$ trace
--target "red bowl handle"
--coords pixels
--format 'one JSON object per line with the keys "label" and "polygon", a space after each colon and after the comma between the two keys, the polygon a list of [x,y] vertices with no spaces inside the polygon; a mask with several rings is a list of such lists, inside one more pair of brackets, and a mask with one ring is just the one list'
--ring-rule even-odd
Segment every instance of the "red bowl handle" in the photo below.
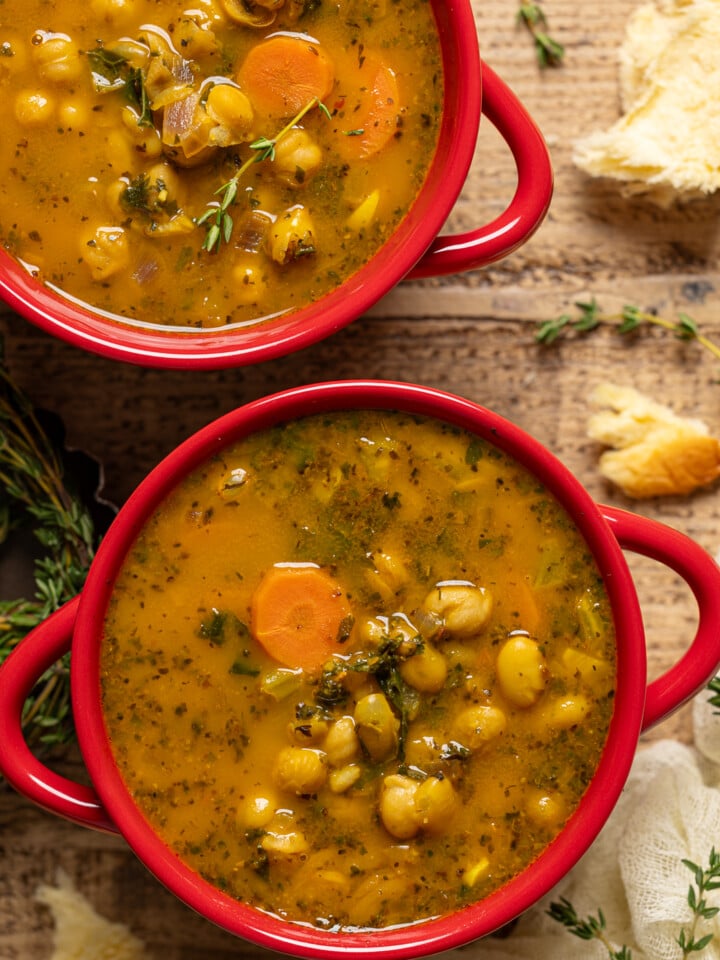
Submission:
{"label": "red bowl handle", "polygon": [[0,772],[16,790],[46,810],[85,826],[117,834],[118,829],[109,817],[92,789],[54,773],[33,755],[24,738],[21,720],[24,705],[29,694],[39,677],[71,647],[72,636],[79,600],[76,598],[63,606],[24,638],[7,658],[0,671]]}
{"label": "red bowl handle", "polygon": [[424,255],[405,277],[411,279],[457,273],[484,266],[508,255],[524,243],[536,230],[546,215],[553,194],[553,173],[547,145],[536,124],[517,97],[489,66],[482,62],[482,115],[494,125],[509,146],[515,161],[518,177],[517,189],[509,205],[503,213],[486,225],[470,232],[454,235],[441,235],[434,240]]}
{"label": "red bowl handle", "polygon": [[695,637],[687,650],[677,663],[648,685],[642,725],[643,731],[657,724],[697,694],[717,672],[720,665],[720,567],[706,551],[687,536],[659,522],[604,505],[601,510],[608,521],[621,547],[662,562],[682,577],[693,592],[698,605],[699,619]]}

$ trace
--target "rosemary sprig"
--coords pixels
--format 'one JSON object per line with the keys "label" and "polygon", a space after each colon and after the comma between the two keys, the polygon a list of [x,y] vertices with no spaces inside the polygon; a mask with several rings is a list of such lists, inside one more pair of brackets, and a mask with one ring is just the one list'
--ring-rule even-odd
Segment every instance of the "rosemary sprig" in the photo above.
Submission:
{"label": "rosemary sprig", "polygon": [[584,334],[604,325],[613,325],[621,335],[632,333],[645,324],[658,326],[671,332],[680,340],[695,340],[715,357],[720,359],[720,347],[699,331],[697,323],[688,314],[679,312],[676,320],[667,319],[633,305],[625,305],[619,313],[603,313],[594,297],[591,301],[575,303],[577,313],[574,317],[566,313],[540,324],[534,338],[541,344],[548,345],[569,332]]}
{"label": "rosemary sprig", "polygon": [[539,65],[542,68],[559,66],[563,60],[565,52],[564,47],[550,36],[547,31],[548,24],[544,13],[539,3],[529,2],[520,2],[517,17],[517,22],[525,26],[532,36]]}
{"label": "rosemary sprig", "polygon": [[246,171],[255,163],[274,160],[276,145],[308,112],[316,106],[329,118],[331,113],[318,97],[313,97],[273,138],[261,137],[249,144],[250,151],[254,151],[237,170],[231,179],[218,188],[215,193],[220,199],[216,201],[210,201],[205,212],[195,220],[196,224],[206,226],[206,235],[201,248],[208,252],[216,252],[224,244],[230,241],[234,225],[229,209],[236,201],[239,181]]}
{"label": "rosemary sprig", "polygon": [[[64,482],[62,461],[37,418],[29,401],[12,381],[4,365],[0,361],[0,542],[5,542],[10,532],[19,527],[30,527],[45,552],[34,564],[35,593],[32,599],[0,600],[0,663],[6,658],[27,633],[80,591],[95,550],[94,524],[89,512],[81,500],[68,490]],[[23,721],[28,741],[32,746],[50,747],[71,741],[74,735],[69,698],[69,655],[40,677],[26,704]]]}
{"label": "rosemary sprig", "polygon": [[[687,859],[680,861],[693,873],[694,883],[688,887],[687,902],[692,914],[692,920],[689,928],[682,927],[676,941],[682,952],[682,960],[686,960],[690,955],[702,952],[709,946],[715,935],[711,932],[697,938],[699,923],[713,919],[720,911],[720,907],[707,906],[706,893],[720,888],[720,856],[712,846],[706,869]],[[597,916],[589,915],[585,919],[580,918],[571,902],[564,897],[558,901],[552,902],[547,912],[549,916],[567,928],[569,932],[584,940],[596,939],[604,945],[611,960],[632,960],[631,950],[625,945],[617,949],[606,935],[606,922],[602,910],[598,909]]]}
{"label": "rosemary sprig", "polygon": [[569,932],[583,940],[597,939],[606,947],[609,957],[613,960],[631,960],[632,953],[626,946],[616,949],[606,935],[606,922],[602,910],[598,909],[597,916],[589,915],[583,919],[579,918],[575,909],[571,902],[563,897],[558,901],[552,902],[547,912],[549,916],[567,928]]}

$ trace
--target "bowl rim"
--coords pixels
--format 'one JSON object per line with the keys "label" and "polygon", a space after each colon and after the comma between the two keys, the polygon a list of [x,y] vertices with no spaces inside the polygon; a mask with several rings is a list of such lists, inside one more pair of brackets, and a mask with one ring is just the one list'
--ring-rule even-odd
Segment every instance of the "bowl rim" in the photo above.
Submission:
{"label": "bowl rim", "polygon": [[431,0],[441,45],[445,84],[441,124],[436,147],[424,182],[410,208],[394,232],[370,260],[335,289],[315,302],[267,321],[216,330],[181,328],[176,330],[125,323],[58,292],[35,279],[22,264],[0,247],[0,297],[17,313],[45,331],[70,344],[111,359],[160,368],[214,369],[267,361],[304,348],[339,331],[369,309],[412,269],[443,227],[463,187],[474,156],[482,109],[482,71],[475,22],[470,0]]}
{"label": "bowl rim", "polygon": [[[81,596],[72,645],[71,693],[81,752],[98,795],[130,847],[154,875],[188,905],[219,926],[259,946],[303,957],[334,957],[349,950],[357,954],[409,959],[455,948],[495,931],[531,906],[564,876],[595,839],[615,804],[627,779],[640,735],[646,687],[646,658],[643,623],[637,594],[621,548],[601,510],[571,472],[548,449],[516,425],[481,405],[438,389],[393,381],[350,380],[326,382],[291,388],[250,402],[219,418],[180,444],[141,482],[120,511],[98,549]],[[160,840],[134,804],[114,762],[106,735],[100,702],[99,654],[104,613],[120,563],[149,514],[188,471],[245,434],[302,416],[351,409],[397,410],[443,420],[487,439],[531,470],[551,491],[574,519],[596,560],[611,603],[617,637],[617,680],[613,716],[600,763],[583,798],[561,832],[527,868],[487,897],[450,915],[409,926],[361,932],[326,932],[305,924],[283,920],[242,904],[202,880]]]}

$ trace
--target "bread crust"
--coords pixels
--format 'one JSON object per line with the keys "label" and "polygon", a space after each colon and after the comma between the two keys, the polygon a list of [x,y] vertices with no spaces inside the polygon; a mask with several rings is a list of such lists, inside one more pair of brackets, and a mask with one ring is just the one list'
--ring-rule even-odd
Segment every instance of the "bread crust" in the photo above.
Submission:
{"label": "bread crust", "polygon": [[711,436],[707,426],[700,420],[678,416],[668,407],[652,400],[633,388],[606,383],[596,389],[590,399],[602,409],[589,418],[587,431],[590,438],[610,448],[602,453],[599,459],[599,472],[629,497],[639,499],[673,495],[686,495],[715,481],[720,475],[720,440]]}

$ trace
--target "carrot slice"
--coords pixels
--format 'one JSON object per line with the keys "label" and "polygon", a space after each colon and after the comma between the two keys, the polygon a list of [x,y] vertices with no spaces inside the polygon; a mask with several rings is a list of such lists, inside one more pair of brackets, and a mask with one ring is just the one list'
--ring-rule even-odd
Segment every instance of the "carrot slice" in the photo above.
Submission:
{"label": "carrot slice", "polygon": [[240,67],[237,76],[238,81],[257,113],[280,117],[290,117],[298,113],[314,98],[322,101],[332,90],[334,79],[333,63],[317,43],[299,37],[280,35],[265,40],[251,49]]}
{"label": "carrot slice", "polygon": [[339,129],[338,150],[345,159],[361,159],[369,157],[381,150],[398,131],[398,118],[401,108],[397,78],[391,67],[372,54],[367,54],[361,66],[348,75],[348,86],[340,90],[343,100],[341,111],[341,125]]}
{"label": "carrot slice", "polygon": [[251,608],[251,628],[253,635],[273,659],[286,666],[316,672],[333,653],[340,650],[340,645],[351,625],[351,608],[341,587],[329,574],[316,567],[294,567],[274,566],[266,574],[254,592]]}

